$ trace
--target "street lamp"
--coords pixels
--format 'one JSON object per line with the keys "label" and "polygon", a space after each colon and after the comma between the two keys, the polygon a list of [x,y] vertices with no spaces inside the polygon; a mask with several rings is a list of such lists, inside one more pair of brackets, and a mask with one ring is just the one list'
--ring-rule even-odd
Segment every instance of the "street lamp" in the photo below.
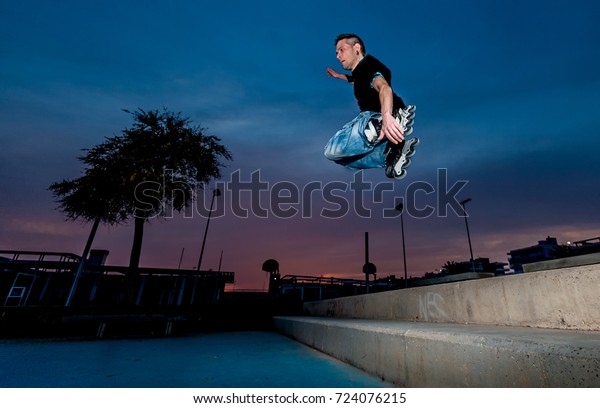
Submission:
{"label": "street lamp", "polygon": [[471,201],[471,197],[466,199],[460,202],[461,207],[462,206],[463,210],[463,214],[465,221],[466,228],[469,246],[470,254],[470,260],[472,264],[472,269],[474,273],[475,271],[475,267],[473,254],[470,235],[469,231],[468,222],[468,218],[465,207],[465,204]]}
{"label": "street lamp", "polygon": [[220,190],[217,188],[213,190],[213,196],[211,200],[211,204],[209,212],[205,230],[202,245],[200,254],[197,267],[197,270],[199,273],[200,269],[202,260],[205,247],[206,240],[209,226],[211,218],[213,208],[215,197],[220,196],[221,194]]}
{"label": "street lamp", "polygon": [[205,230],[201,250],[197,266],[196,271],[192,293],[190,299],[190,304],[194,303],[197,285],[198,277],[200,271],[204,250],[209,226],[213,208],[215,197],[222,195],[218,188],[213,190],[213,194]]}
{"label": "street lamp", "polygon": [[402,242],[403,256],[404,268],[404,272],[405,288],[407,288],[408,287],[407,270],[406,258],[405,243],[404,226],[403,219],[403,211],[404,207],[402,202],[400,202],[395,208],[396,210],[400,212],[401,226]]}

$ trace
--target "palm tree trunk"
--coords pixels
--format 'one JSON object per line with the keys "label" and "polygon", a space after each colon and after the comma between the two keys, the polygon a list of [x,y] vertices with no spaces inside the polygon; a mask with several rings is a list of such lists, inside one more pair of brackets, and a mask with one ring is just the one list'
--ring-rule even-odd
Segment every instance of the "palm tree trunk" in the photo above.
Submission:
{"label": "palm tree trunk", "polygon": [[125,282],[127,282],[126,286],[128,301],[128,303],[132,305],[136,303],[137,295],[136,289],[139,281],[139,271],[138,273],[143,237],[143,230],[146,219],[136,214],[134,224],[134,235],[132,247],[130,255],[129,272]]}
{"label": "palm tree trunk", "polygon": [[141,254],[143,235],[144,226],[146,219],[136,216],[134,223],[134,235],[132,247],[130,255],[130,260],[129,264],[130,272],[137,273],[139,265]]}

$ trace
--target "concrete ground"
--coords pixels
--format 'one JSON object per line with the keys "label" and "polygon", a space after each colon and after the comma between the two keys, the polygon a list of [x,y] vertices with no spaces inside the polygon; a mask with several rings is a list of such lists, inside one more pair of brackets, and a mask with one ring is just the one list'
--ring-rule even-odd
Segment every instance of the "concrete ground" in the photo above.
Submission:
{"label": "concrete ground", "polygon": [[98,340],[0,340],[0,387],[7,388],[99,387],[106,388],[132,387],[130,388],[309,388],[391,387],[390,384],[279,334],[268,332],[228,332],[201,334],[191,336],[143,339]]}

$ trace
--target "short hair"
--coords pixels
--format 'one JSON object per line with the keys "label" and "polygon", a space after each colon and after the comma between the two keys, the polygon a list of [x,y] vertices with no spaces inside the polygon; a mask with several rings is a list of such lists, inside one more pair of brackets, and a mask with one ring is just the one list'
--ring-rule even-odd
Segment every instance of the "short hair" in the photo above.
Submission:
{"label": "short hair", "polygon": [[335,42],[335,46],[341,40],[348,40],[353,47],[356,43],[360,45],[360,50],[363,55],[366,55],[366,50],[363,42],[361,38],[355,34],[351,33],[346,33],[348,34],[341,34],[336,37]]}

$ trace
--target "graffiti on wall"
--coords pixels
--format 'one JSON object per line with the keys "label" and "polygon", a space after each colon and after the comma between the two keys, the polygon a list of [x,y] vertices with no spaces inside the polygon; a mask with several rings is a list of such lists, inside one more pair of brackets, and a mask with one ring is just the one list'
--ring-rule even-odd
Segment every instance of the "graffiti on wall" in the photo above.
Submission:
{"label": "graffiti on wall", "polygon": [[434,292],[427,292],[419,296],[419,316],[423,321],[436,320],[447,319],[448,317],[444,310],[444,299],[442,295],[438,293]]}

